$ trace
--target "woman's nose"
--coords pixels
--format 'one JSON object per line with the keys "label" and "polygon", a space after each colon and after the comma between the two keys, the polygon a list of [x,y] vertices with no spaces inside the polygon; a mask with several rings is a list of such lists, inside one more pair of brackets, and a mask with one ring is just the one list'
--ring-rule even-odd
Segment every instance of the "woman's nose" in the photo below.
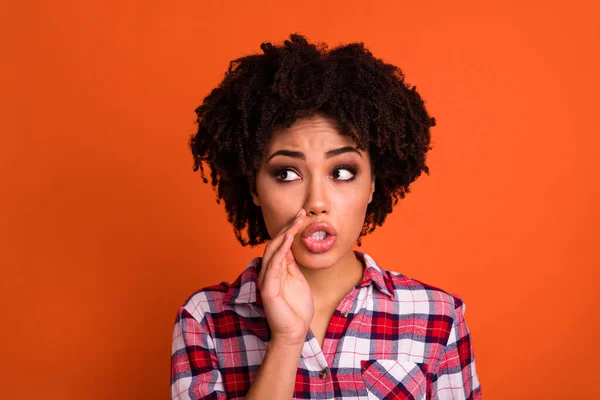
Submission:
{"label": "woman's nose", "polygon": [[307,190],[304,207],[307,211],[307,215],[311,215],[315,216],[323,214],[329,213],[329,202],[327,198],[327,194],[326,183],[320,179],[315,179],[307,186]]}

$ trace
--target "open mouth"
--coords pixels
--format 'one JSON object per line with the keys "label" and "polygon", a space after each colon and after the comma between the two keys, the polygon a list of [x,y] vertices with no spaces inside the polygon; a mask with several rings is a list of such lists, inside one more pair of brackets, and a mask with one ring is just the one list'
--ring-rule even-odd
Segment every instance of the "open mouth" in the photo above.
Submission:
{"label": "open mouth", "polygon": [[301,237],[302,242],[309,251],[315,253],[323,253],[329,251],[335,244],[337,238],[335,229],[328,223],[321,222],[319,223],[314,223],[310,225],[302,232]]}

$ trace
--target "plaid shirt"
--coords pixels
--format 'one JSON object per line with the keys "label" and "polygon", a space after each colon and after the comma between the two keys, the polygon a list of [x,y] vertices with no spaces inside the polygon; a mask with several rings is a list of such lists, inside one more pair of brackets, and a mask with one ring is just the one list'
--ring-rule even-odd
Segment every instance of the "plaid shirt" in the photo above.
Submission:
{"label": "plaid shirt", "polygon": [[[477,376],[469,331],[464,318],[465,305],[460,299],[441,290],[380,267],[368,254],[354,251],[365,267],[362,281],[342,300],[331,319],[321,348],[312,331],[308,332],[299,361],[293,399],[481,399],[481,390]],[[171,373],[171,399],[242,399],[249,389],[266,353],[270,335],[256,281],[262,258],[256,257],[232,284],[223,283],[200,290],[192,295],[179,310],[176,319],[172,344]]]}

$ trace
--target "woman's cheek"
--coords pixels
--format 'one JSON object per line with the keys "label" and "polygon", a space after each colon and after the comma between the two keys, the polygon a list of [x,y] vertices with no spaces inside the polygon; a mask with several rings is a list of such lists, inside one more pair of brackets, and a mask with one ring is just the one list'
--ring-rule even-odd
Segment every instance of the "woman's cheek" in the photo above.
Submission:
{"label": "woman's cheek", "polygon": [[362,186],[353,185],[353,187],[349,187],[350,190],[341,191],[337,193],[337,201],[340,214],[353,217],[358,218],[361,213],[365,212],[368,205],[369,194],[368,189],[363,189]]}
{"label": "woman's cheek", "polygon": [[261,208],[267,229],[271,238],[278,234],[284,226],[294,217],[300,208],[299,205],[297,209],[290,203],[289,199],[276,197],[270,197]]}

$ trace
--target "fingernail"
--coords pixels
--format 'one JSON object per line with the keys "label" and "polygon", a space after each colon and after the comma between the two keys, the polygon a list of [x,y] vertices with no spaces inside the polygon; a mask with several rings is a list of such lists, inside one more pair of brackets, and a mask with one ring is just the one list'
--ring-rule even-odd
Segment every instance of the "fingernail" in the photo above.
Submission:
{"label": "fingernail", "polygon": [[296,215],[296,217],[299,217],[303,209],[300,209]]}

